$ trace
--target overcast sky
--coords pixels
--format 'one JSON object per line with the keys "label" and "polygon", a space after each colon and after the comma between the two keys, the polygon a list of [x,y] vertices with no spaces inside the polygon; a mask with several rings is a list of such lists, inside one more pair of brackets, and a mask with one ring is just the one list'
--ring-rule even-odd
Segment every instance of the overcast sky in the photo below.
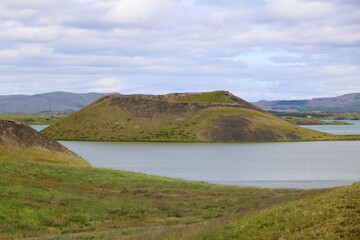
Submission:
{"label": "overcast sky", "polygon": [[161,94],[173,92],[185,92],[227,90],[248,101],[280,99],[300,99],[316,97],[333,96],[360,91],[360,0],[224,0],[4,0],[0,0],[0,94],[31,94],[55,91],[88,92],[119,92],[125,94],[138,93]]}

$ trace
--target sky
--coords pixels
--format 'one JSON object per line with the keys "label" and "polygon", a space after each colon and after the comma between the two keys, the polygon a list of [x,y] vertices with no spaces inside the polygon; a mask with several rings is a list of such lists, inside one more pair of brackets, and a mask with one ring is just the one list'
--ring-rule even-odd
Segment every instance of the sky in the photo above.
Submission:
{"label": "sky", "polygon": [[124,94],[162,94],[174,92],[189,92],[227,90],[248,101],[284,99],[303,99],[336,96],[360,91],[360,0],[192,0],[0,0],[0,95],[19,94],[34,94],[57,91],[67,91],[79,93],[92,92],[118,92]]}

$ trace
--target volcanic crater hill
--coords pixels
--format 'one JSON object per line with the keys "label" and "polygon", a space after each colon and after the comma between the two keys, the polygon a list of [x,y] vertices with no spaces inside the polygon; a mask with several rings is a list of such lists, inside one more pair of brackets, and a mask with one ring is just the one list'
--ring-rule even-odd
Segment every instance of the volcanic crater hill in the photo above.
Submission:
{"label": "volcanic crater hill", "polygon": [[217,91],[213,92],[193,93],[175,93],[164,95],[128,95],[114,94],[105,96],[77,112],[53,124],[41,132],[55,139],[72,140],[144,141],[182,141],[186,142],[207,141],[264,141],[313,139],[326,137],[327,134],[298,127],[290,123],[286,122],[226,91]]}
{"label": "volcanic crater hill", "polygon": [[76,165],[91,166],[87,161],[57,142],[41,133],[26,125],[14,121],[4,120],[0,120],[0,159],[5,160],[27,160],[44,162],[63,163]]}

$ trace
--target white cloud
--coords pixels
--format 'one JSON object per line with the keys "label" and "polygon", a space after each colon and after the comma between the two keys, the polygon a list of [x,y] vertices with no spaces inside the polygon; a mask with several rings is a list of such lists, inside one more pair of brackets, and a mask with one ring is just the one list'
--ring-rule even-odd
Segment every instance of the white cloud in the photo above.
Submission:
{"label": "white cloud", "polygon": [[19,52],[15,50],[9,50],[8,49],[0,51],[0,59],[3,58],[7,59],[10,58],[14,58],[19,56]]}
{"label": "white cloud", "polygon": [[30,0],[32,1],[26,0],[0,0],[0,4],[4,5],[10,8],[19,9],[23,9],[25,8],[30,9],[41,8],[56,7],[56,5],[62,3],[60,2],[64,0]]}
{"label": "white cloud", "polygon": [[30,41],[39,42],[48,41],[52,40],[57,39],[61,36],[62,32],[61,28],[57,26],[33,27],[25,26],[24,26],[12,26],[14,27],[4,29],[0,33],[0,38],[4,39],[8,39],[14,41]]}
{"label": "white cloud", "polygon": [[103,92],[107,93],[114,92],[119,92],[123,91],[126,87],[128,85],[124,79],[120,79],[112,77],[105,77],[107,78],[102,78],[93,82],[89,84],[91,86],[90,87],[89,91],[94,92]]}
{"label": "white cloud", "polygon": [[104,10],[104,14],[98,18],[101,23],[102,22],[112,24],[145,24],[156,19],[162,19],[163,15],[167,15],[173,6],[172,2],[169,0],[119,0],[115,1],[98,1],[91,7],[95,8],[99,8]]}
{"label": "white cloud", "polygon": [[16,10],[7,9],[3,4],[2,6],[0,2],[0,19],[24,19],[32,17],[36,15],[36,11],[31,9],[24,9]]}
{"label": "white cloud", "polygon": [[[0,89],[0,95],[21,91],[27,92],[65,90],[78,92],[95,91],[118,91],[130,93],[142,92],[161,93],[176,91],[196,91],[222,89],[229,90],[254,100],[262,96],[272,98],[305,97],[307,90],[309,95],[334,94],[345,89],[356,89],[360,68],[359,54],[360,32],[360,6],[357,2],[334,0],[264,0],[244,1],[228,0],[224,1],[204,0],[199,1],[185,0],[36,0],[16,0],[10,1],[0,0],[0,79],[7,79],[6,86]],[[20,81],[24,87],[19,89]]]}
{"label": "white cloud", "polygon": [[329,16],[335,12],[335,7],[331,3],[320,1],[293,0],[271,0],[269,6],[268,14],[276,19],[282,20],[286,20],[303,21],[323,18],[324,17]]}

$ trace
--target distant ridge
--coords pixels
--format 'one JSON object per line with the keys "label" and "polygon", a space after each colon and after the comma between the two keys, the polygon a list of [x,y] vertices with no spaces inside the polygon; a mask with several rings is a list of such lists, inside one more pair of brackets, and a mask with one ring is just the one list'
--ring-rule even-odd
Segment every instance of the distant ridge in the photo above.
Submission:
{"label": "distant ridge", "polygon": [[60,92],[54,92],[41,94],[31,95],[0,95],[0,113],[34,113],[55,112],[59,112],[76,111],[86,106],[102,96],[107,95],[107,93],[89,93],[81,94],[66,92],[58,91]]}
{"label": "distant ridge", "polygon": [[252,103],[255,105],[263,109],[268,110],[280,111],[299,112],[324,111],[323,112],[329,111],[334,112],[360,112],[360,93],[352,93],[336,97],[319,98],[315,98],[306,100],[281,100],[269,101],[263,100]]}

